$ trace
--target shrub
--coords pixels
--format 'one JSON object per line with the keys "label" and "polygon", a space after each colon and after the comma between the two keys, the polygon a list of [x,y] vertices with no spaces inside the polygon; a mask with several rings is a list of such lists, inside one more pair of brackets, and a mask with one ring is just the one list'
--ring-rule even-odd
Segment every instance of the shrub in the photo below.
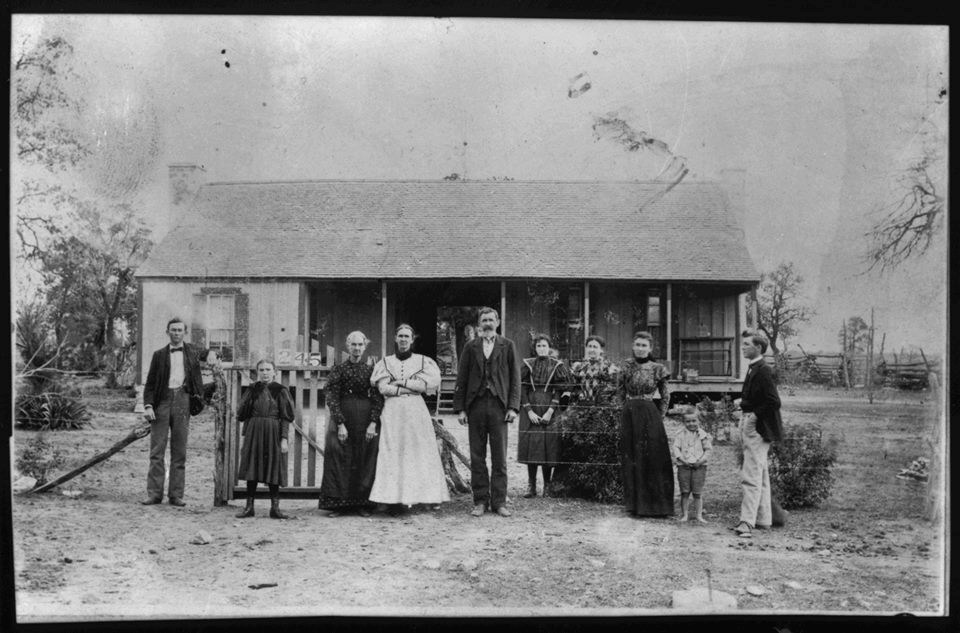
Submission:
{"label": "shrub", "polygon": [[619,443],[621,415],[619,409],[583,406],[569,409],[564,415],[562,422],[562,459],[566,464],[558,469],[554,481],[554,493],[585,498],[606,503],[622,503],[623,495]]}
{"label": "shrub", "polygon": [[774,443],[771,449],[769,463],[769,471],[773,495],[785,509],[817,506],[829,497],[833,483],[832,467],[836,460],[836,442],[833,438],[824,442],[821,426],[814,424],[786,426],[783,441]]}
{"label": "shrub", "polygon": [[721,444],[731,443],[732,431],[738,423],[737,408],[728,394],[723,394],[722,398],[718,401],[711,400],[708,396],[704,396],[697,406],[701,427],[713,437],[714,443]]}
{"label": "shrub", "polygon": [[34,430],[63,430],[80,429],[86,426],[91,416],[79,393],[73,390],[54,390],[36,393],[26,392],[18,394],[15,403],[15,419],[18,427]]}
{"label": "shrub", "polygon": [[60,450],[50,445],[41,432],[29,442],[24,448],[19,451],[15,464],[18,471],[22,474],[36,479],[36,486],[40,486],[46,483],[48,473],[61,467],[64,462],[64,458]]}

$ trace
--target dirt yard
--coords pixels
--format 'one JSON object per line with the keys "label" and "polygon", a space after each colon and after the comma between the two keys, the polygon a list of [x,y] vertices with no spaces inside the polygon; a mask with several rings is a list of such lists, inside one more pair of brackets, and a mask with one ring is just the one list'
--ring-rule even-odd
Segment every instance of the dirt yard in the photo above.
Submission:
{"label": "dirt yard", "polygon": [[[895,478],[899,470],[923,453],[924,422],[932,408],[922,395],[886,391],[873,406],[860,394],[802,389],[783,398],[785,423],[818,422],[840,441],[834,493],[822,508],[792,511],[786,528],[757,532],[752,540],[738,540],[731,531],[740,505],[733,447],[716,448],[704,492],[708,525],[630,518],[619,507],[571,499],[521,498],[526,484],[525,466],[510,460],[511,518],[469,516],[471,497],[462,494],[438,510],[420,508],[399,519],[382,514],[329,518],[310,501],[286,501],[283,506],[296,520],[278,521],[266,518],[267,502],[259,501],[255,520],[234,519],[241,502],[213,508],[213,422],[207,412],[192,422],[187,467],[186,507],[143,506],[148,440],[139,440],[114,457],[50,493],[15,497],[13,511],[18,622],[129,618],[186,618],[348,614],[533,615],[591,615],[670,614],[673,591],[706,586],[709,568],[713,588],[736,596],[739,613],[942,613],[944,550],[942,527],[921,519],[927,484]],[[90,384],[85,388],[96,428],[47,435],[67,456],[66,470],[119,441],[137,421],[130,399]],[[466,448],[466,434],[450,417],[445,424]],[[213,536],[209,544],[190,544],[201,529]],[[15,447],[31,439],[32,432],[16,431]],[[515,459],[516,428],[509,447]]]}

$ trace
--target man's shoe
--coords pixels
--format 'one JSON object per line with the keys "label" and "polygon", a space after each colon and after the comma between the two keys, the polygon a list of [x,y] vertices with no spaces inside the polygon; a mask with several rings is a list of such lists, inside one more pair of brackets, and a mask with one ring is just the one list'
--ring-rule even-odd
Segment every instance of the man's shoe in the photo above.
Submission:
{"label": "man's shoe", "polygon": [[140,503],[143,505],[152,505],[159,504],[162,502],[162,498],[153,497],[148,497],[141,500]]}
{"label": "man's shoe", "polygon": [[474,507],[471,513],[472,517],[481,517],[484,513],[486,509],[485,504],[478,504],[474,506]]}
{"label": "man's shoe", "polygon": [[495,513],[503,517],[508,517],[512,514],[506,507],[502,506],[495,510]]}
{"label": "man's shoe", "polygon": [[739,538],[751,538],[752,534],[751,535],[752,530],[750,526],[745,522],[741,521],[734,529]]}
{"label": "man's shoe", "polygon": [[177,497],[170,497],[169,500],[169,504],[175,506],[182,507],[186,505],[186,503],[181,499]]}

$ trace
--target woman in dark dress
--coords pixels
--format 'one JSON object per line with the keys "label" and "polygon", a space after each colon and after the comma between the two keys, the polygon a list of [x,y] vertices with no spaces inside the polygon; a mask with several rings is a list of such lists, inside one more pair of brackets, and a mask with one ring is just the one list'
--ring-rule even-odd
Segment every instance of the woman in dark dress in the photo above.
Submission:
{"label": "woman in dark dress", "polygon": [[258,482],[267,483],[270,492],[271,500],[270,518],[286,520],[287,516],[279,511],[279,487],[287,485],[287,462],[288,442],[287,437],[289,424],[294,418],[294,406],[288,391],[285,387],[273,381],[276,370],[272,361],[262,360],[257,363],[258,381],[248,389],[241,400],[236,418],[243,423],[243,441],[237,478],[247,480],[247,498],[245,507],[236,518],[254,517],[254,498]]}
{"label": "woman in dark dress", "polygon": [[538,464],[542,470],[544,486],[544,495],[548,495],[553,465],[560,463],[561,445],[560,423],[556,420],[562,394],[569,380],[565,365],[560,361],[550,357],[550,338],[544,334],[537,334],[533,341],[535,357],[523,359],[521,369],[521,403],[518,446],[518,462],[527,464],[529,487],[526,498],[537,497],[536,474]]}
{"label": "woman in dark dress", "polygon": [[619,501],[621,484],[619,461],[619,443],[620,405],[617,399],[619,375],[619,367],[604,357],[605,341],[601,336],[589,335],[585,341],[584,360],[575,362],[571,366],[571,383],[574,393],[572,404],[563,415],[562,456],[564,465],[555,469],[553,480],[561,485],[566,493],[603,502]]}
{"label": "woman in dark dress", "polygon": [[372,366],[360,361],[369,341],[361,331],[354,331],[347,336],[346,345],[349,356],[348,360],[335,366],[329,374],[326,385],[326,402],[329,412],[329,418],[325,441],[325,449],[319,507],[330,510],[327,516],[334,517],[356,509],[362,516],[369,516],[371,503],[368,499],[376,471],[380,417],[383,406],[383,397],[370,382]]}
{"label": "woman in dark dress", "polygon": [[625,505],[628,512],[636,516],[672,516],[674,512],[674,479],[669,444],[662,419],[669,407],[669,392],[667,386],[668,371],[663,365],[654,361],[651,355],[652,337],[649,333],[640,332],[634,335],[633,358],[623,363],[620,394],[623,399],[623,409],[621,425],[621,457]]}

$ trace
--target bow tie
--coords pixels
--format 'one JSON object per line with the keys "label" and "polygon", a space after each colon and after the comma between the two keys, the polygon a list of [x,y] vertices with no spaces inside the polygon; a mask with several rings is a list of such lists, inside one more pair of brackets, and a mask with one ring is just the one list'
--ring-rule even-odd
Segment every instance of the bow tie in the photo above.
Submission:
{"label": "bow tie", "polygon": [[183,345],[179,347],[171,347],[169,348],[171,352],[182,352],[184,349]]}

